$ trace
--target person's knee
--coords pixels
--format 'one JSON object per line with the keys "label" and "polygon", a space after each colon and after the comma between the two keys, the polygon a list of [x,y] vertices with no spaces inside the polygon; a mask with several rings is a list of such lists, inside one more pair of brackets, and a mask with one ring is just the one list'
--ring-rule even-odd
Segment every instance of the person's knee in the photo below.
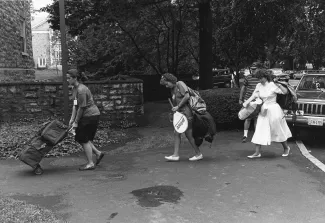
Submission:
{"label": "person's knee", "polygon": [[90,141],[86,141],[88,142],[79,142],[80,145],[84,148],[91,146]]}

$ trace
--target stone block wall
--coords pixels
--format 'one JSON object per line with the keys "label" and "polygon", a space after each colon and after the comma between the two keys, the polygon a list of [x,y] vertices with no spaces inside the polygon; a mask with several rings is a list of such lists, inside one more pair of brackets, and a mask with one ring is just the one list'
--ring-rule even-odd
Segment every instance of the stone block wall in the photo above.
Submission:
{"label": "stone block wall", "polygon": [[[0,3],[0,80],[11,80],[11,77],[14,77],[13,80],[26,80],[35,78],[34,73],[31,69],[33,69],[33,61],[32,42],[31,23],[30,6],[29,1],[25,0],[1,0]],[[21,38],[22,28],[22,21],[25,21],[26,52],[22,52],[22,42]]]}
{"label": "stone block wall", "polygon": [[[30,83],[0,83],[0,119],[3,121],[13,120],[19,118],[30,118],[47,117],[55,115],[63,116],[64,110],[63,88],[62,83],[56,82],[34,82]],[[95,101],[101,112],[101,118],[105,120],[116,122],[124,120],[132,120],[144,113],[143,106],[143,81],[136,79],[128,79],[130,80],[103,82],[87,82],[86,84],[92,92]],[[72,98],[69,99],[69,112],[71,112],[72,104]]]}

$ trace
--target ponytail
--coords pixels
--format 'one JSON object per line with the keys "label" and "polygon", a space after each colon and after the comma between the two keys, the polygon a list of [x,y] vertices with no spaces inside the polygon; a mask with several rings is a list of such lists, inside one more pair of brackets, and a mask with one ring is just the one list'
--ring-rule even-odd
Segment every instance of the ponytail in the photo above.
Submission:
{"label": "ponytail", "polygon": [[83,82],[87,81],[88,79],[88,78],[84,72],[79,73],[77,69],[71,69],[66,72],[73,78],[77,78],[78,81]]}

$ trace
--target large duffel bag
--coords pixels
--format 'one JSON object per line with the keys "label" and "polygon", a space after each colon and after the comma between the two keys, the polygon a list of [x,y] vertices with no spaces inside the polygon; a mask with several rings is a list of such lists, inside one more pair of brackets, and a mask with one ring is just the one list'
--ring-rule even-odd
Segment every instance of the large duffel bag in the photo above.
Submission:
{"label": "large duffel bag", "polygon": [[43,141],[41,136],[35,136],[31,141],[26,147],[25,149],[20,152],[19,156],[19,160],[30,166],[34,169],[37,167],[45,155],[50,152],[53,147],[54,146],[49,145],[44,141]]}
{"label": "large duffel bag", "polygon": [[54,146],[55,145],[62,141],[67,135],[68,133],[68,126],[57,120],[53,120],[43,129],[41,133],[41,137],[49,144]]}

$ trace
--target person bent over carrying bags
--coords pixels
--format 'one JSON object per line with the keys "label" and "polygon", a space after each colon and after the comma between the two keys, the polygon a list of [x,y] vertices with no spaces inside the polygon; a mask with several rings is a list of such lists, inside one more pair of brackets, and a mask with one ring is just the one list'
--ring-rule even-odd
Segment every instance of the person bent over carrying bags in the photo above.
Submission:
{"label": "person bent over carrying bags", "polygon": [[[174,117],[179,116],[182,122],[182,115],[185,116],[184,121],[186,118],[187,122],[187,127],[184,131],[187,138],[194,150],[195,154],[193,157],[189,158],[190,161],[197,161],[203,159],[203,156],[198,146],[201,143],[197,143],[193,136],[193,118],[195,114],[190,105],[188,100],[191,100],[189,89],[190,91],[191,89],[187,87],[185,83],[181,81],[177,81],[177,79],[174,75],[169,73],[166,73],[161,76],[160,84],[166,86],[164,87],[169,88],[172,96],[172,110],[175,114]],[[181,141],[181,137],[182,131],[175,129],[174,134],[175,141],[174,142],[174,151],[173,155],[169,156],[165,156],[165,159],[172,161],[179,161],[179,149]],[[175,123],[175,128],[179,126]],[[213,135],[216,133],[209,133]]]}

